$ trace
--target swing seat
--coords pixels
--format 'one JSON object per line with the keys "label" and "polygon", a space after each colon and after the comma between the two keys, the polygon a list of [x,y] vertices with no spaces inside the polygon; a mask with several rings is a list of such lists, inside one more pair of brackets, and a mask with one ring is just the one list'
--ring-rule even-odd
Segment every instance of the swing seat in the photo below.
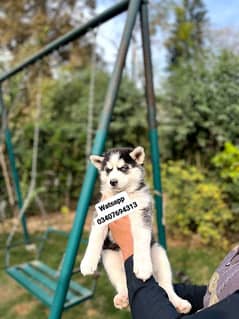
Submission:
{"label": "swing seat", "polygon": [[[50,307],[52,306],[55,292],[57,284],[59,277],[59,273],[45,264],[38,260],[33,261],[29,262],[7,268],[6,271],[9,275],[32,294],[47,306]],[[94,292],[87,288],[80,285],[76,281],[71,280],[64,304],[64,310],[65,310],[73,306],[93,297]]]}

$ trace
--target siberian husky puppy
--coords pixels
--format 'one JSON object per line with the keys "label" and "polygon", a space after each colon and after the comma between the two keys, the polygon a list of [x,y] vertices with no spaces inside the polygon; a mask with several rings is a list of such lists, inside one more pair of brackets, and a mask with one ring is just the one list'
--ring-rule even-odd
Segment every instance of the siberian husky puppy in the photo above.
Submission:
{"label": "siberian husky puppy", "polygon": [[[145,156],[144,149],[139,146],[134,149],[128,148],[119,148],[113,149],[107,152],[102,156],[90,156],[91,161],[99,171],[101,183],[101,193],[103,199],[108,198],[120,192],[126,191],[131,201],[137,202],[137,209],[129,215],[134,246],[133,259],[133,269],[137,278],[146,281],[152,274],[160,286],[165,289],[171,301],[179,313],[188,313],[191,309],[191,305],[188,301],[181,298],[175,294],[172,284],[172,274],[168,258],[164,249],[157,243],[152,240],[152,200],[149,190],[144,181],[144,170],[143,165]],[[114,243],[107,225],[98,227],[93,222],[86,251],[80,267],[83,275],[93,274],[96,270],[101,256],[106,271],[111,281],[117,292],[114,298],[114,303],[115,307],[121,309],[128,306],[128,296],[124,266],[122,255],[118,245]]]}

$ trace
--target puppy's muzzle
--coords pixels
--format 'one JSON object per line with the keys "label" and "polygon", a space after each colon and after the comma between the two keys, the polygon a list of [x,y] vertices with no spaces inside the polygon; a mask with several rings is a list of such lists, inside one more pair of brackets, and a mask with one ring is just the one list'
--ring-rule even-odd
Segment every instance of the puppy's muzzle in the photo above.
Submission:
{"label": "puppy's muzzle", "polygon": [[118,180],[116,179],[111,179],[110,181],[110,185],[113,187],[117,186],[118,182]]}

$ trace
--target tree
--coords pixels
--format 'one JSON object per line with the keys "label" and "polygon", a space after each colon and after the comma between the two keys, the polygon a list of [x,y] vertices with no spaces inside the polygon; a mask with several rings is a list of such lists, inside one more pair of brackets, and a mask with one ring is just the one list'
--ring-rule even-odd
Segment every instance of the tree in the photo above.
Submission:
{"label": "tree", "polygon": [[125,77],[122,82],[117,101],[113,114],[109,133],[110,147],[123,146],[136,146],[142,144],[144,145],[147,138],[147,125],[146,110],[145,103],[141,103],[144,99],[141,92],[135,87],[135,84]]}
{"label": "tree", "polygon": [[212,55],[208,54],[207,59],[195,61],[193,66],[187,65],[179,65],[172,75],[165,84],[165,91],[161,101],[161,104],[168,120],[167,126],[162,129],[161,136],[169,152],[167,155],[172,158],[186,158],[189,162],[208,166],[210,158],[223,147],[225,141],[231,141],[237,146],[239,142],[238,126],[239,124],[239,94],[238,90],[239,80],[238,76],[239,70],[239,57],[232,53],[224,51],[219,55]]}
{"label": "tree", "polygon": [[[79,8],[77,0],[63,0],[59,1],[49,0],[17,0],[19,1],[10,0],[1,2],[0,17],[0,44],[0,50],[8,50],[13,57],[14,64],[32,53],[34,53],[48,43],[69,31],[80,22],[84,21],[86,13],[89,8],[93,9],[95,5],[95,1],[82,0]],[[73,43],[71,48],[64,48],[59,51],[59,56],[64,60],[70,60],[74,61],[76,65],[83,65],[88,58],[89,46],[85,45],[81,47],[78,41]],[[78,58],[73,58],[77,54]]]}
{"label": "tree", "polygon": [[[6,88],[4,96],[9,113],[9,124],[11,128],[22,188],[26,190],[30,179],[33,139],[35,106],[39,87],[42,95],[42,111],[40,121],[40,129],[37,188],[43,189],[47,204],[55,207],[64,201],[66,189],[71,195],[71,199],[75,199],[78,195],[86,165],[86,158],[85,149],[87,129],[87,113],[88,109],[90,76],[89,67],[89,51],[91,47],[91,36],[83,40],[60,51],[58,56],[64,63],[57,65],[54,77],[52,63],[56,56],[49,56],[39,64],[29,67],[26,71],[19,74],[6,83]],[[82,9],[94,6],[94,1],[77,1],[70,0],[58,2],[51,0],[26,2],[22,0],[18,2],[11,1],[4,4],[0,18],[0,25],[4,28],[9,27],[9,33],[7,37],[0,39],[0,47],[10,49],[14,57],[14,64],[21,60],[56,37],[69,30],[72,24],[74,6],[81,4]],[[109,134],[110,140],[108,147],[119,145],[135,145],[144,142],[146,133],[145,127],[146,117],[142,116],[145,109],[142,105],[142,95],[132,82],[125,77],[121,86]],[[106,89],[109,78],[102,62],[101,57],[97,57],[94,120],[94,131],[98,126],[99,115],[102,109]],[[14,21],[12,30],[9,17],[13,17],[14,11],[19,25],[18,31]],[[58,14],[57,21],[52,20],[53,13]],[[60,15],[69,12],[65,19]],[[70,10],[59,10],[59,6]],[[70,176],[74,177],[69,184]],[[24,19],[31,15],[31,19]],[[57,7],[53,5],[57,3]]]}
{"label": "tree", "polygon": [[[38,162],[38,171],[37,188],[41,190],[41,197],[48,207],[56,209],[65,204],[65,197],[73,202],[78,196],[86,167],[86,155],[87,123],[89,96],[90,71],[88,67],[84,71],[62,72],[62,76],[56,80],[48,77],[43,77],[41,90],[42,100],[41,115],[39,120],[40,130]],[[134,84],[125,77],[119,91],[119,96],[115,107],[108,137],[107,148],[118,146],[134,146],[138,144],[144,144],[147,137],[146,130],[146,123],[145,108],[142,102],[142,93],[136,88]],[[11,124],[14,147],[22,188],[26,192],[31,176],[32,155],[35,107],[33,103],[27,107],[22,104],[18,106],[18,112],[14,112],[11,117]],[[108,74],[102,70],[97,69],[95,86],[95,94],[93,116],[93,129],[95,133],[98,128],[101,113],[109,78]],[[35,86],[31,94],[35,97],[38,93]]]}
{"label": "tree", "polygon": [[184,61],[186,63],[191,63],[201,52],[203,48],[204,42],[204,29],[206,21],[206,10],[202,0],[183,0],[181,5],[176,5],[174,12],[175,16],[175,20],[173,24],[171,33],[166,43],[168,51],[169,71]]}

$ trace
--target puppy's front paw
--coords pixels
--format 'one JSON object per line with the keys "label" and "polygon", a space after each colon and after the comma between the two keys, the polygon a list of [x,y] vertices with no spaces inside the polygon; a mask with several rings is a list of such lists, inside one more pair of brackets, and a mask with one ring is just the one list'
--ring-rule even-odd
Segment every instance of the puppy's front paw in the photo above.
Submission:
{"label": "puppy's front paw", "polygon": [[84,257],[82,261],[81,260],[80,268],[81,272],[84,276],[89,275],[91,275],[95,273],[97,268],[97,261],[90,257]]}
{"label": "puppy's front paw", "polygon": [[145,281],[151,277],[153,271],[152,268],[152,264],[149,260],[148,262],[146,261],[134,259],[134,272],[137,278],[142,280]]}
{"label": "puppy's front paw", "polygon": [[179,298],[174,306],[175,306],[176,310],[180,313],[186,314],[189,313],[192,307],[189,301],[188,301],[184,299]]}
{"label": "puppy's front paw", "polygon": [[115,295],[114,300],[113,298],[114,305],[116,308],[121,309],[125,308],[129,305],[128,296],[129,295],[125,294],[117,293],[119,294]]}

